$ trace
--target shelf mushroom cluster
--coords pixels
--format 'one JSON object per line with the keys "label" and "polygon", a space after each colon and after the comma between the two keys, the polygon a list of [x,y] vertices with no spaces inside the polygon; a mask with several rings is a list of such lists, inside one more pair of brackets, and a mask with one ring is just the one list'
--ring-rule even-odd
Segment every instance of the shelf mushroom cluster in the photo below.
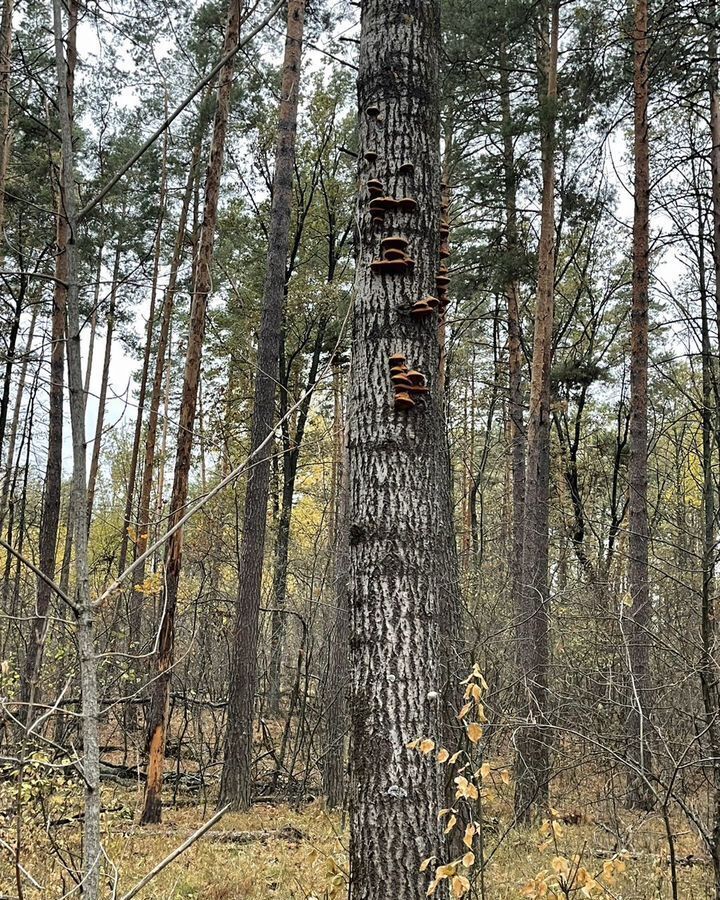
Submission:
{"label": "shelf mushroom cluster", "polygon": [[399,236],[385,237],[381,242],[382,259],[374,260],[371,264],[371,269],[377,273],[403,273],[414,268],[415,262],[407,253],[409,243],[407,239]]}
{"label": "shelf mushroom cluster", "polygon": [[441,324],[444,320],[445,311],[449,303],[448,288],[450,280],[447,261],[450,256],[449,235],[449,185],[444,180],[441,184],[441,198],[440,245],[440,263],[436,276],[436,286],[440,312]]}
{"label": "shelf mushroom cluster", "polygon": [[418,371],[409,369],[406,363],[406,357],[399,353],[389,357],[390,376],[395,394],[394,403],[396,410],[408,410],[414,408],[417,397],[429,393],[429,389],[426,385],[426,378],[424,374]]}

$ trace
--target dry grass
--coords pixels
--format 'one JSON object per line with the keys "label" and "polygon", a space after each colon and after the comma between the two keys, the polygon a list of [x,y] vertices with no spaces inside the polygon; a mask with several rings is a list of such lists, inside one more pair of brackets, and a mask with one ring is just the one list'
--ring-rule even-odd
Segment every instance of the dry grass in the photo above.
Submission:
{"label": "dry grass", "polygon": [[[270,837],[241,844],[221,842],[205,836],[166,869],[139,896],[156,900],[233,900],[241,897],[250,900],[341,900],[346,897],[347,835],[337,814],[329,814],[319,802],[296,811],[287,806],[259,804],[246,814],[227,814],[212,832],[262,832]],[[579,857],[592,876],[599,874],[615,843],[606,825],[596,814],[591,822],[572,811],[557,811],[568,820],[554,839],[544,840],[538,829],[526,833],[507,832],[509,789],[499,785],[486,802],[488,825],[485,835],[485,852],[494,851],[485,873],[486,900],[515,900],[523,896],[524,886],[540,872],[551,870],[554,857]],[[104,789],[103,805],[116,811],[104,815],[104,845],[108,858],[105,868],[106,897],[120,897],[215,811],[187,797],[183,807],[166,810],[163,825],[144,829],[136,826],[138,793],[113,785]],[[631,843],[625,871],[607,891],[591,895],[622,900],[647,900],[672,897],[664,826],[659,814],[632,818],[623,813],[622,828],[630,827]],[[27,818],[23,824],[21,862],[44,888],[40,892],[24,881],[24,898],[58,898],[73,885],[58,854],[68,862],[79,852],[79,825],[71,822],[54,828],[52,838],[40,827],[40,813],[35,824]],[[680,818],[673,823],[679,867],[679,897],[683,900],[699,900],[711,897],[711,869],[702,862],[698,842]],[[18,897],[12,860],[6,850],[0,853],[0,897]],[[1,836],[14,846],[17,825],[7,818]],[[70,810],[67,797],[59,802],[57,796],[46,810]],[[298,830],[279,837],[271,834],[287,827]],[[571,897],[584,896],[577,890]]]}

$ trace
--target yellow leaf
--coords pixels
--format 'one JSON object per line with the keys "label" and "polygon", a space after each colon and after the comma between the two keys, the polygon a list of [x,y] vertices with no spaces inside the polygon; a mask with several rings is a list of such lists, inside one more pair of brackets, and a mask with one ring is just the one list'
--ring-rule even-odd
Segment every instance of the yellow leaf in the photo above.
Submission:
{"label": "yellow leaf", "polygon": [[435,877],[437,881],[444,879],[452,877],[456,871],[456,863],[451,863],[440,866],[436,868]]}
{"label": "yellow leaf", "polygon": [[452,755],[449,761],[450,764],[454,764],[462,753],[462,751],[458,751]]}
{"label": "yellow leaf", "polygon": [[510,785],[510,775],[507,769],[503,769],[500,773],[501,781],[506,785]]}
{"label": "yellow leaf", "polygon": [[476,786],[466,778],[463,776],[459,776],[454,779],[454,783],[457,785],[456,795],[457,799],[463,797],[467,799],[478,799],[479,794]]}
{"label": "yellow leaf", "polygon": [[440,810],[438,814],[438,818],[441,819],[451,811],[449,808],[444,808]]}
{"label": "yellow leaf", "polygon": [[457,718],[461,720],[471,711],[473,705],[471,702],[467,702],[462,708],[457,717]]}
{"label": "yellow leaf", "polygon": [[463,897],[470,889],[470,883],[466,876],[455,876],[452,881],[452,891],[453,897]]}
{"label": "yellow leaf", "polygon": [[470,868],[474,865],[475,861],[475,856],[474,852],[470,851],[464,855],[462,859],[463,864],[466,868]]}
{"label": "yellow leaf", "polygon": [[417,748],[419,744],[419,739],[418,741],[417,739],[410,742],[405,745],[407,749],[413,750]]}
{"label": "yellow leaf", "polygon": [[473,839],[476,833],[476,827],[472,822],[466,826],[465,834],[463,838],[463,842],[467,847],[471,848],[472,846]]}
{"label": "yellow leaf", "polygon": [[426,755],[432,751],[435,747],[435,742],[430,739],[424,739],[419,743],[419,748],[422,753]]}
{"label": "yellow leaf", "polygon": [[570,863],[565,857],[555,857],[552,862],[552,867],[555,873],[565,878],[569,877],[570,871]]}
{"label": "yellow leaf", "polygon": [[483,729],[479,724],[475,723],[470,723],[467,727],[467,732],[469,740],[474,744],[479,742],[482,738],[483,734]]}
{"label": "yellow leaf", "polygon": [[447,834],[454,828],[457,822],[457,817],[453,814],[449,819],[443,833]]}
{"label": "yellow leaf", "polygon": [[450,755],[448,751],[444,747],[438,752],[437,759],[438,763],[445,763],[449,759]]}
{"label": "yellow leaf", "polygon": [[426,871],[431,862],[436,858],[432,856],[423,860],[419,868],[420,872]]}

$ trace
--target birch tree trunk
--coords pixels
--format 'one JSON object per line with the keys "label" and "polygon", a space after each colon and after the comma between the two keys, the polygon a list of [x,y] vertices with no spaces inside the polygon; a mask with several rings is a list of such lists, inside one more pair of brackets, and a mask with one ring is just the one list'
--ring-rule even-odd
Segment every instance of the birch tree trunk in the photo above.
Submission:
{"label": "birch tree trunk", "polygon": [[81,512],[87,505],[85,429],[85,398],[81,359],[77,238],[77,223],[71,106],[74,57],[74,39],[77,8],[71,5],[68,44],[68,62],[64,57],[61,0],[53,0],[54,39],[61,141],[62,175],[61,193],[63,214],[66,222],[68,239],[65,250],[67,281],[67,346],[68,380],[73,456],[72,496],[75,509],[75,554],[77,637],[79,657],[83,748],[82,763],[85,798],[83,825],[83,851],[81,895],[91,900],[98,899],[101,860],[100,817],[99,711],[97,681],[97,662],[94,637],[94,613],[90,598],[86,523]]}
{"label": "birch tree trunk", "polygon": [[[212,284],[211,273],[218,206],[234,66],[232,57],[220,72],[212,142],[206,180],[204,215],[197,258],[179,422],[174,477],[168,525],[171,529],[184,514],[187,500],[191,456],[207,309]],[[182,555],[182,529],[178,529],[168,540],[165,551],[165,578],[160,607],[163,611],[159,634],[156,662],[157,672],[153,686],[148,721],[148,770],[141,824],[158,823],[161,817],[161,797],[169,706],[170,679],[174,652],[174,628]],[[242,0],[230,0],[223,50],[224,56],[238,43]]]}
{"label": "birch tree trunk", "polygon": [[[449,487],[436,294],[438,284],[440,211],[439,98],[440,4],[435,0],[367,0],[362,6],[358,92],[361,141],[359,235],[348,420],[352,718],[351,855],[351,900],[420,900],[428,887],[418,865],[440,847],[438,820],[442,791],[435,759],[406,749],[407,742],[441,734],[440,617],[452,568],[450,545],[443,538],[454,531],[448,510]],[[403,373],[406,364],[413,380]]]}
{"label": "birch tree trunk", "polygon": [[517,660],[521,682],[520,714],[524,720],[515,733],[515,815],[518,822],[525,823],[544,812],[548,805],[550,769],[548,735],[542,728],[547,714],[549,655],[549,596],[548,573],[550,433],[550,384],[554,314],[555,247],[555,168],[554,163],[559,17],[559,3],[541,3],[539,19],[538,54],[540,94],[542,186],[542,205],[534,336],[527,434],[527,460],[524,507],[523,582],[516,622]]}
{"label": "birch tree trunk", "polygon": [[628,551],[629,555],[628,586],[631,602],[628,613],[627,634],[630,682],[628,696],[629,712],[627,726],[627,739],[630,762],[636,769],[629,774],[628,802],[631,807],[646,808],[652,803],[652,795],[643,777],[652,771],[652,762],[650,750],[648,710],[651,703],[650,646],[650,625],[652,613],[648,569],[649,530],[647,506],[648,471],[648,427],[647,423],[649,285],[649,207],[650,199],[648,107],[649,103],[649,79],[648,0],[636,0],[633,40],[634,80],[634,201],[631,327],[629,459],[628,472]]}
{"label": "birch tree trunk", "polygon": [[260,600],[269,486],[271,442],[257,452],[274,427],[275,402],[290,226],[300,72],[306,0],[290,0],[288,7],[287,33],[284,56],[266,271],[258,346],[251,439],[252,465],[249,472],[244,507],[235,634],[233,643],[228,702],[228,717],[219,805],[231,804],[236,809],[247,809],[251,801],[251,768],[254,703],[257,680],[257,654]]}

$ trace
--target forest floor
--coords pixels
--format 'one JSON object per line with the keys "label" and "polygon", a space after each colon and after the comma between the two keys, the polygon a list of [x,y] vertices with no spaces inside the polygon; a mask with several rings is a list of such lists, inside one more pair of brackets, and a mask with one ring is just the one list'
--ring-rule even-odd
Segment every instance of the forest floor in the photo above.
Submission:
{"label": "forest floor", "polygon": [[[219,823],[158,875],[138,896],[158,900],[311,900],[341,900],[346,897],[348,831],[339,814],[327,812],[319,801],[297,809],[285,804],[258,803],[245,814],[226,814]],[[673,897],[665,826],[659,812],[640,817],[615,813],[615,828],[620,824],[631,837],[626,855],[613,852],[617,842],[604,823],[588,820],[576,810],[557,811],[557,828],[540,827],[522,832],[508,830],[507,801],[498,795],[486,810],[488,826],[484,834],[485,855],[492,854],[485,871],[485,900],[513,900],[524,897],[604,897],[616,900],[647,900]],[[120,898],[215,812],[213,806],[187,794],[179,796],[179,807],[165,809],[162,825],[141,828],[136,824],[140,791],[110,783],[103,791],[106,896]],[[51,832],[27,819],[23,822],[21,863],[43,889],[37,890],[23,877],[23,900],[59,898],[74,886],[61,861],[78,860],[80,828],[77,821],[57,822]],[[704,860],[696,838],[680,820],[673,822],[678,878],[677,897],[683,900],[703,900],[711,896],[711,870]],[[597,881],[597,889],[576,885],[566,893],[553,893],[549,887],[566,858],[573,872],[584,869]],[[0,844],[0,898],[18,898],[13,860]],[[18,835],[14,825],[6,819],[0,837],[13,847]],[[481,898],[479,883],[471,897]],[[608,872],[607,861],[615,861]]]}

